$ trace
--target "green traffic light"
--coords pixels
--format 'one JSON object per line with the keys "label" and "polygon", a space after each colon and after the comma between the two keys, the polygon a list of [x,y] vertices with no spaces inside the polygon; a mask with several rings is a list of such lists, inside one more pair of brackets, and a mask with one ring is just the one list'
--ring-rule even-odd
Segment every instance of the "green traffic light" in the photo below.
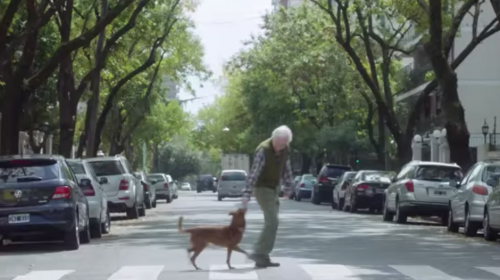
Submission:
{"label": "green traffic light", "polygon": [[359,160],[356,160],[356,163],[359,163]]}

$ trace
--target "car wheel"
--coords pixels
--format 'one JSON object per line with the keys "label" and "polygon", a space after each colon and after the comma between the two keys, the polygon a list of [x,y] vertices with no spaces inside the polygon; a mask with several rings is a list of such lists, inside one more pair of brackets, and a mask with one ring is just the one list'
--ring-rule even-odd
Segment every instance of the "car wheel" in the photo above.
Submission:
{"label": "car wheel", "polygon": [[92,238],[101,238],[102,236],[102,224],[100,220],[96,219],[92,219],[91,221],[90,219],[90,234]]}
{"label": "car wheel", "polygon": [[349,211],[352,213],[356,213],[358,209],[357,209],[355,197],[353,196],[351,196],[350,207]]}
{"label": "car wheel", "polygon": [[3,242],[5,242],[3,238],[0,238],[0,251],[2,251],[7,245]]}
{"label": "car wheel", "polygon": [[65,248],[68,250],[78,250],[80,245],[80,235],[79,230],[78,213],[75,213],[74,224],[74,225],[70,230],[65,232],[64,235],[64,240],[63,240]]}
{"label": "car wheel", "polygon": [[128,208],[127,211],[127,218],[130,219],[137,219],[139,216],[138,210],[136,204],[134,204],[132,208]]}
{"label": "car wheel", "polygon": [[152,208],[156,208],[157,206],[157,202],[156,197],[152,203]]}
{"label": "car wheel", "polygon": [[143,217],[146,216],[146,205],[144,201],[142,205],[142,206],[138,211],[139,217]]}
{"label": "car wheel", "polygon": [[447,230],[450,232],[457,233],[459,230],[459,224],[454,222],[453,220],[454,220],[452,209],[450,204],[448,213]]}
{"label": "car wheel", "polygon": [[107,234],[110,233],[111,227],[111,219],[109,211],[108,211],[106,215],[106,219],[104,223],[101,224],[101,231],[103,234]]}
{"label": "car wheel", "polygon": [[312,193],[312,197],[311,202],[316,205],[320,205],[321,203],[320,195],[318,194],[314,194],[314,190]]}
{"label": "car wheel", "polygon": [[479,228],[476,222],[470,221],[470,212],[467,208],[466,210],[466,215],[464,223],[464,232],[465,236],[472,237],[476,235]]}
{"label": "car wheel", "polygon": [[394,214],[390,212],[388,208],[387,207],[387,203],[388,202],[384,201],[383,212],[383,221],[391,221],[391,223],[394,219]]}
{"label": "car wheel", "polygon": [[490,227],[489,220],[489,212],[487,211],[485,211],[485,213],[483,217],[483,225],[484,239],[488,241],[496,241],[498,238],[498,232],[494,230]]}
{"label": "car wheel", "polygon": [[146,208],[147,209],[151,209],[152,207],[151,199],[148,200],[148,202],[147,200],[145,204]]}
{"label": "car wheel", "polygon": [[222,201],[223,197],[222,196],[218,196],[218,201]]}
{"label": "car wheel", "polygon": [[167,196],[166,201],[166,203],[171,203],[172,201],[172,200],[171,196]]}
{"label": "car wheel", "polygon": [[344,199],[340,198],[339,197],[339,201],[337,205],[337,209],[341,211],[343,210],[344,203]]}
{"label": "car wheel", "polygon": [[301,201],[302,197],[301,193],[300,192],[296,194],[295,195],[295,200],[299,202]]}
{"label": "car wheel", "polygon": [[88,215],[87,213],[86,221],[86,225],[84,229],[80,234],[80,240],[81,244],[85,244],[90,243],[91,237],[90,231],[90,227],[91,227]]}
{"label": "car wheel", "polygon": [[399,204],[398,198],[396,201],[396,213],[395,218],[396,216],[396,222],[400,224],[403,224],[407,222],[407,214],[401,208]]}

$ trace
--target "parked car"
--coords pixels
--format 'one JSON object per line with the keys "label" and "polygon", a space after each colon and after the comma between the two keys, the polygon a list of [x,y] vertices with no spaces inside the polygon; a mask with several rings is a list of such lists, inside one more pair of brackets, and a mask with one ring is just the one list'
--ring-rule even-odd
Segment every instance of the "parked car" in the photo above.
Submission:
{"label": "parked car", "polygon": [[67,161],[68,165],[74,173],[80,183],[83,179],[87,179],[91,181],[90,185],[81,187],[82,190],[87,199],[89,207],[90,229],[91,237],[96,238],[101,238],[103,233],[106,234],[110,232],[111,224],[111,218],[108,209],[108,201],[105,192],[93,170],[88,163],[79,159],[68,159]]}
{"label": "parked car", "polygon": [[135,177],[129,164],[126,158],[120,155],[112,157],[98,157],[85,159],[93,169],[104,189],[108,200],[108,208],[111,213],[121,213],[125,212],[128,219],[136,219],[140,216],[145,216],[146,212],[146,208],[144,194],[142,186],[139,180]]}
{"label": "parked car", "polygon": [[[295,197],[295,189],[301,178],[301,176],[295,176],[293,180],[292,186],[290,190],[289,191],[288,198],[290,199],[294,199]],[[285,194],[284,189],[286,186],[282,185],[280,190],[281,192],[281,197]]]}
{"label": "parked car", "polygon": [[317,178],[317,182],[313,188],[311,200],[312,203],[318,205],[324,202],[331,202],[333,189],[337,183],[339,179],[344,173],[348,171],[352,171],[352,167],[344,165],[330,164],[326,164],[320,171]]}
{"label": "parked car", "polygon": [[332,209],[335,209],[342,210],[344,205],[345,197],[345,193],[350,184],[357,173],[356,171],[348,171],[350,172],[345,172],[339,179],[338,183],[335,186],[332,193]]}
{"label": "parked car", "polygon": [[293,191],[294,193],[293,198],[297,201],[301,201],[302,198],[311,198],[311,193],[315,183],[316,179],[312,174],[305,174],[301,176],[300,175],[298,181]]}
{"label": "parked car", "polygon": [[166,174],[167,179],[170,185],[172,186],[174,194],[173,195],[173,199],[177,199],[178,197],[178,191],[179,187],[178,184],[179,184],[177,180],[175,180],[168,174]]}
{"label": "parked car", "polygon": [[210,174],[205,174],[207,175],[202,175],[196,180],[197,186],[197,192],[200,193],[203,191],[212,191],[215,193],[217,190],[215,183],[214,177]]}
{"label": "parked car", "polygon": [[246,187],[246,183],[247,175],[246,171],[242,170],[223,170],[220,177],[217,191],[218,195],[218,200],[220,201],[224,198],[231,197],[229,198],[242,197],[244,188]]}
{"label": "parked car", "polygon": [[449,211],[447,225],[448,231],[454,232],[458,232],[459,228],[463,225],[465,236],[475,236],[478,230],[482,228],[483,224],[486,202],[490,193],[492,193],[497,186],[495,178],[500,171],[500,162],[483,162],[477,163],[468,170],[461,182],[455,182],[457,191],[450,197],[449,204]]}
{"label": "parked car", "polygon": [[90,235],[89,204],[82,189],[88,188],[91,184],[90,179],[83,179],[78,183],[77,179],[62,156],[50,155],[24,155],[16,156],[0,157],[0,247],[4,246],[4,240],[17,241],[31,241],[43,239],[62,239],[66,248],[70,250],[77,250],[81,243],[90,243]]}
{"label": "parked car", "polygon": [[183,182],[181,185],[181,190],[190,191],[192,190],[191,187],[190,183],[186,182]]}
{"label": "parked car", "polygon": [[358,209],[369,209],[370,212],[380,211],[381,212],[383,208],[383,203],[385,190],[389,187],[391,180],[394,176],[394,173],[389,171],[367,170],[358,171],[346,190],[343,208],[344,211],[348,210],[352,213],[356,213]]}
{"label": "parked car", "polygon": [[443,224],[446,225],[448,220],[449,204],[450,199],[457,190],[454,186],[450,186],[450,181],[454,180],[457,181],[462,179],[463,175],[461,169],[457,164],[423,161],[412,161],[404,166],[397,176],[393,178],[393,182],[385,192],[383,218],[384,221],[392,221],[395,216],[396,223],[405,223],[408,216],[440,216]]}
{"label": "parked car", "polygon": [[487,180],[487,184],[493,188],[491,193],[489,195],[486,204],[484,208],[483,223],[483,231],[484,239],[488,241],[495,241],[498,239],[498,235],[500,231],[500,173],[495,173],[488,176],[491,177]]}
{"label": "parked car", "polygon": [[149,180],[144,172],[137,172],[136,171],[135,176],[140,182],[143,188],[145,200],[146,208],[149,209],[156,208],[157,205],[156,200],[156,189],[153,184],[156,180]]}
{"label": "parked car", "polygon": [[155,173],[153,174],[148,174],[147,177],[150,181],[155,181],[151,183],[155,189],[156,196],[157,200],[160,199],[165,199],[167,203],[171,203],[173,201],[175,194],[174,185],[171,183],[169,183],[169,179],[166,174],[162,173]]}

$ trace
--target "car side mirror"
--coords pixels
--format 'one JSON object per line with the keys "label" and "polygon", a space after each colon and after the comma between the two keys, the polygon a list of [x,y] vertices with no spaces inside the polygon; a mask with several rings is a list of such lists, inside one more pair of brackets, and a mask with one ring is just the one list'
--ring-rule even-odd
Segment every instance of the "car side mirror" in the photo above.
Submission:
{"label": "car side mirror", "polygon": [[449,184],[451,188],[452,187],[457,188],[459,187],[459,185],[458,181],[457,181],[453,179],[454,180],[451,180]]}
{"label": "car side mirror", "polygon": [[487,185],[492,187],[496,187],[497,182],[496,181],[495,179],[491,178],[489,178],[486,182]]}
{"label": "car side mirror", "polygon": [[99,179],[99,183],[102,184],[107,184],[108,183],[108,179],[106,177],[102,177]]}
{"label": "car side mirror", "polygon": [[91,180],[89,179],[84,179],[86,178],[82,179],[81,180],[79,185],[82,187],[88,187],[92,185]]}

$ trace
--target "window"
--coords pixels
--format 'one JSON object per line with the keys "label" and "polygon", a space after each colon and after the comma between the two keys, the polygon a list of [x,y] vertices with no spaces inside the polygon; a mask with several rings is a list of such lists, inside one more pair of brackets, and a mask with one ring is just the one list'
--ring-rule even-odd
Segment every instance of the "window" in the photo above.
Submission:
{"label": "window", "polygon": [[120,161],[116,160],[109,160],[107,161],[99,161],[89,162],[90,165],[96,174],[96,175],[100,177],[105,176],[111,176],[125,174],[126,172],[122,165],[121,165]]}
{"label": "window", "polygon": [[150,180],[156,180],[158,182],[165,182],[165,178],[161,175],[149,175],[147,176],[148,180],[152,181]]}
{"label": "window", "polygon": [[78,183],[78,182],[74,174],[68,166],[63,162],[62,164],[60,164],[61,169],[63,177],[76,183]]}
{"label": "window", "polygon": [[417,168],[416,173],[415,179],[421,180],[441,182],[448,182],[452,180],[460,180],[463,178],[463,174],[459,168],[446,166],[432,165],[422,165]]}
{"label": "window", "polygon": [[51,180],[59,178],[59,167],[58,162],[54,160],[38,159],[31,160],[20,160],[4,161],[0,162],[0,183],[13,183],[31,181],[36,181]]}
{"label": "window", "polygon": [[327,166],[322,170],[321,174],[321,178],[322,177],[339,178],[341,176],[347,171],[353,170],[349,167],[337,166]]}
{"label": "window", "polygon": [[67,161],[68,165],[73,171],[76,174],[86,174],[83,164],[84,163],[79,162]]}
{"label": "window", "polygon": [[243,172],[224,172],[221,177],[221,181],[245,181],[246,179],[246,174]]}
{"label": "window", "polygon": [[[482,182],[486,182],[490,177],[494,177],[495,178],[500,177],[500,165],[488,165],[484,170],[481,180]],[[497,178],[496,180],[498,180]]]}
{"label": "window", "polygon": [[310,174],[305,174],[307,175],[303,175],[303,180],[311,181],[315,180],[315,177],[314,176]]}
{"label": "window", "polygon": [[365,181],[374,181],[387,183],[391,183],[392,179],[392,177],[395,175],[391,172],[375,171],[371,172],[364,172],[362,176],[362,180]]}

